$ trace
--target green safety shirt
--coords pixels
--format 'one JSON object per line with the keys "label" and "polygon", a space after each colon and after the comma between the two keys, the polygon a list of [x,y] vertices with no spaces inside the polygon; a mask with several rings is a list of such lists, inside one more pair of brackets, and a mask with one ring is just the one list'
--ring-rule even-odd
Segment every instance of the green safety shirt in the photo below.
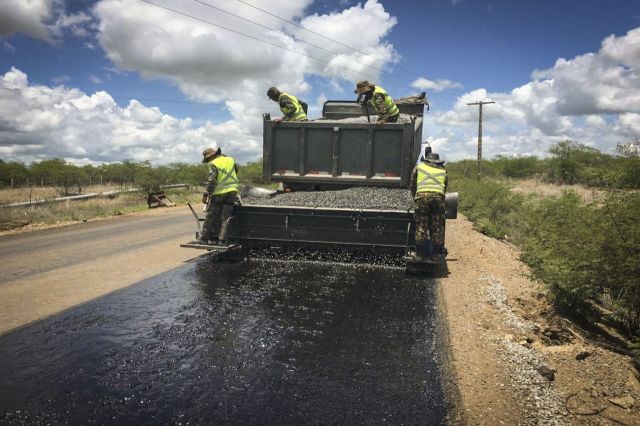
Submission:
{"label": "green safety shirt", "polygon": [[[384,89],[376,85],[371,99],[369,102],[372,106],[378,110],[379,115],[383,115],[387,117],[392,117],[399,114],[399,110],[392,98]],[[384,96],[384,105],[385,111],[379,111],[379,104],[377,107],[373,101],[376,94]]]}
{"label": "green safety shirt", "polygon": [[445,195],[446,169],[434,167],[424,163],[422,163],[417,166],[417,182],[416,197],[420,197],[420,193],[425,193],[430,192]]}
{"label": "green safety shirt", "polygon": [[238,192],[238,178],[235,169],[235,161],[230,157],[221,155],[211,161],[209,163],[217,169],[217,177],[215,189],[212,195],[220,195],[235,191]]}
{"label": "green safety shirt", "polygon": [[294,96],[283,92],[278,99],[281,111],[284,115],[284,121],[298,121],[307,120],[307,116],[298,99]]}

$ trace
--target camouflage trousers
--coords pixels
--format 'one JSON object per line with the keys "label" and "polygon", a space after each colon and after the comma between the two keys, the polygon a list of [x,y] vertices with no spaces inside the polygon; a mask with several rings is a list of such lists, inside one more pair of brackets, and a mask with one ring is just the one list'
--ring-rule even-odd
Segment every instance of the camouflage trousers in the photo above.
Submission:
{"label": "camouflage trousers", "polygon": [[211,196],[208,201],[205,219],[203,225],[201,238],[213,241],[217,240],[226,241],[226,235],[228,220],[233,213],[233,208],[234,204],[238,199],[237,192],[230,192],[225,194]]}
{"label": "camouflage trousers", "polygon": [[433,245],[444,245],[445,239],[445,212],[444,195],[435,193],[428,193],[415,200],[415,211],[416,229],[415,236],[416,244],[419,244],[428,239],[432,240]]}

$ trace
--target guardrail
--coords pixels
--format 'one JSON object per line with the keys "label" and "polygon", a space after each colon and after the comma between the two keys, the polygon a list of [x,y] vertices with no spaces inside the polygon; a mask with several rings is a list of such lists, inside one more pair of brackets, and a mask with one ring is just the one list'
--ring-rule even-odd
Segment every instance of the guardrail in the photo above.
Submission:
{"label": "guardrail", "polygon": [[[92,193],[48,199],[41,199],[0,205],[0,207],[25,207],[50,204],[51,203],[67,201],[75,201],[100,198],[113,198],[122,194],[144,191],[142,188],[136,188],[132,189],[108,191],[100,193]],[[186,184],[172,184],[170,185],[163,185],[159,187],[162,189],[183,188],[189,186]]]}

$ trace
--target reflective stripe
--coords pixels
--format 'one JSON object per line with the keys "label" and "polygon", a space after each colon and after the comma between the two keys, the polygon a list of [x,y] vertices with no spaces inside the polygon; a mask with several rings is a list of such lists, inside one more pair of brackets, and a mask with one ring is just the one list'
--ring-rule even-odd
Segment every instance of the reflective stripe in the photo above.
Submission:
{"label": "reflective stripe", "polygon": [[[295,108],[295,111],[293,115],[290,119],[287,119],[287,121],[300,121],[308,119],[304,111],[304,110],[296,97],[292,95],[285,93],[281,93],[279,100],[283,96],[289,98],[292,102]],[[288,112],[281,108],[282,113],[286,115]]]}
{"label": "reflective stripe", "polygon": [[216,184],[213,195],[219,195],[235,191],[238,191],[238,179],[235,170],[235,162],[231,157],[223,156],[219,156],[210,162],[211,165],[215,166],[218,172]]}
{"label": "reflective stripe", "polygon": [[[395,116],[395,115],[399,114],[399,110],[391,97],[384,89],[375,85],[374,94],[378,93],[384,95],[384,101],[386,109],[386,112],[389,117]],[[370,101],[371,104],[375,107],[375,105]]]}
{"label": "reflective stripe", "polygon": [[438,193],[444,195],[445,193],[445,186],[446,170],[430,166],[424,163],[422,163],[417,166],[417,188],[416,193],[431,192]]}

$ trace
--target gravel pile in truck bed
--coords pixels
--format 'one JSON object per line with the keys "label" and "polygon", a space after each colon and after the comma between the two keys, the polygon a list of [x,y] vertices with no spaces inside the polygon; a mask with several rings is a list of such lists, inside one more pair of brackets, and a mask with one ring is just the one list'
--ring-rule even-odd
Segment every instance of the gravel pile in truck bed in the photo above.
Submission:
{"label": "gravel pile in truck bed", "polygon": [[248,198],[244,199],[245,204],[277,206],[316,207],[362,209],[391,210],[406,210],[414,205],[409,190],[405,189],[395,189],[371,187],[354,187],[346,189],[330,191],[318,191],[308,192],[304,191],[278,194],[272,197],[262,198]]}
{"label": "gravel pile in truck bed", "polygon": [[[348,123],[368,123],[366,116],[358,116],[360,117],[355,117],[340,119],[322,119],[317,121],[325,122]],[[397,123],[410,123],[412,119],[412,116],[407,114],[400,114]],[[371,123],[375,123],[379,116],[372,114],[370,116]]]}

